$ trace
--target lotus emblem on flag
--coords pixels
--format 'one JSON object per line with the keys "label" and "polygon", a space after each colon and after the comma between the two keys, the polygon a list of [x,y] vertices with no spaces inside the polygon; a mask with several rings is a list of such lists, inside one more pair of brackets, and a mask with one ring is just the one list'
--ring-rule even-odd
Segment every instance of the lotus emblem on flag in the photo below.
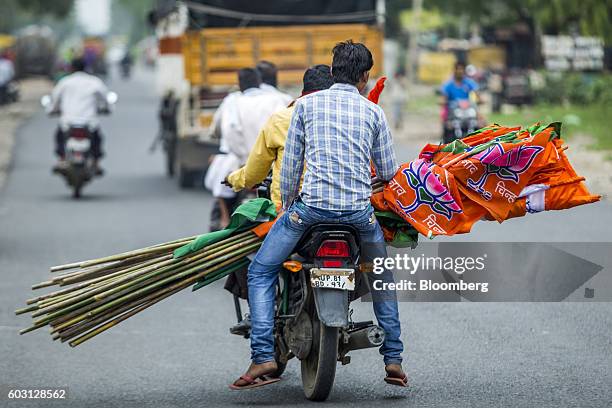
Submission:
{"label": "lotus emblem on flag", "polygon": [[494,143],[485,150],[471,157],[486,165],[486,170],[476,182],[469,178],[467,183],[470,188],[479,193],[486,199],[489,200],[493,197],[489,191],[483,189],[490,175],[494,174],[503,180],[511,180],[518,184],[520,175],[526,171],[534,161],[536,156],[544,149],[542,146],[530,146],[522,145],[505,151],[501,143]]}
{"label": "lotus emblem on flag", "polygon": [[441,183],[436,174],[432,172],[428,163],[423,158],[410,163],[408,167],[402,170],[402,174],[406,177],[408,184],[415,190],[415,199],[413,203],[407,206],[403,205],[397,200],[398,206],[407,214],[409,214],[417,209],[421,205],[428,205],[434,212],[444,216],[450,220],[453,213],[462,213],[461,208],[454,199],[446,187]]}

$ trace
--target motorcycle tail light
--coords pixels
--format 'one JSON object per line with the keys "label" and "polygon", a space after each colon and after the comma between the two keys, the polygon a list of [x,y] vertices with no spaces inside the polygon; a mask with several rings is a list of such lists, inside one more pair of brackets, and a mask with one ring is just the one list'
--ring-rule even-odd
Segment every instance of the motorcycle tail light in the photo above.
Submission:
{"label": "motorcycle tail light", "polygon": [[77,139],[83,139],[88,138],[88,132],[86,129],[82,128],[72,128],[74,129],[70,129],[70,137]]}
{"label": "motorcycle tail light", "polygon": [[325,240],[317,250],[316,257],[327,258],[345,258],[350,256],[349,246],[347,242],[343,240]]}

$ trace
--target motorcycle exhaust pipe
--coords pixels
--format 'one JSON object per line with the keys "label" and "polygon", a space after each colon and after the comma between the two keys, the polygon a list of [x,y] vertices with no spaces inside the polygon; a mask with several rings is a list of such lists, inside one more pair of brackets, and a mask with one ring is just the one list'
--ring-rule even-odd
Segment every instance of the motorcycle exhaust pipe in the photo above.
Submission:
{"label": "motorcycle exhaust pipe", "polygon": [[349,338],[345,346],[346,350],[348,351],[381,346],[385,338],[385,333],[383,329],[376,325],[371,325],[352,331],[348,333]]}

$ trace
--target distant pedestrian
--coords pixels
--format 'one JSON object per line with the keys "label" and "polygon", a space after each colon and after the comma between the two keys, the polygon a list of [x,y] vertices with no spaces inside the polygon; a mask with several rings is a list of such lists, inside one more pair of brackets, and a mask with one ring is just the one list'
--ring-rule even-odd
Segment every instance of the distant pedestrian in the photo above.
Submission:
{"label": "distant pedestrian", "polygon": [[393,79],[388,83],[390,96],[392,107],[392,118],[394,129],[400,129],[403,123],[403,119],[404,113],[408,99],[408,89],[404,72],[400,70],[395,74]]}

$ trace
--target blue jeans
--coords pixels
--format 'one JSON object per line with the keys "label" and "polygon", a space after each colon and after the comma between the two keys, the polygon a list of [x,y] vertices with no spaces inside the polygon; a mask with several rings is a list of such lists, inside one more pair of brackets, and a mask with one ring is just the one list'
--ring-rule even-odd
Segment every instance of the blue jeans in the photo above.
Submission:
{"label": "blue jeans", "polygon": [[[386,257],[383,233],[374,216],[372,207],[352,212],[329,211],[310,207],[297,200],[274,224],[249,267],[248,274],[248,283],[249,305],[252,323],[251,336],[251,358],[254,363],[259,364],[274,360],[274,340],[273,335],[275,290],[281,265],[293,251],[296,245],[308,227],[317,223],[343,223],[353,225],[359,230],[361,243],[379,243],[374,250],[378,252],[375,256]],[[386,364],[401,363],[402,357],[403,345],[400,339],[401,334],[397,301],[394,292],[391,299],[387,297],[385,301],[373,301],[373,307],[378,323],[386,333],[385,340],[380,350]],[[381,274],[366,273],[368,280],[379,279],[385,282],[393,281],[392,272],[387,270]]]}

